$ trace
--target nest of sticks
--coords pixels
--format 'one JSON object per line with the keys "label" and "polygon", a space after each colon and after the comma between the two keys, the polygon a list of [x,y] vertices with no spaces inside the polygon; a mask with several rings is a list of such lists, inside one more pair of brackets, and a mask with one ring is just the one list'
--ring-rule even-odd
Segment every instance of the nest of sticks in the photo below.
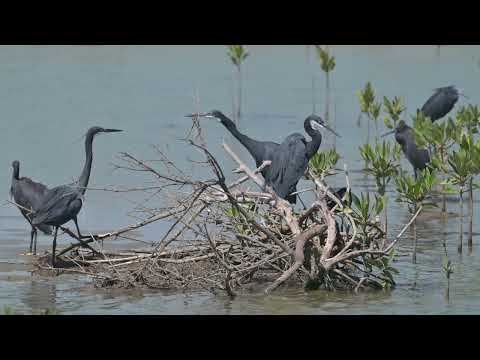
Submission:
{"label": "nest of sticks", "polygon": [[[184,290],[204,289],[214,292],[225,292],[231,297],[254,284],[260,284],[267,294],[284,285],[302,286],[308,289],[347,290],[354,291],[389,288],[395,284],[390,264],[393,248],[418,213],[410,221],[395,238],[388,241],[379,222],[373,219],[360,227],[356,211],[346,204],[351,189],[346,167],[345,180],[348,189],[343,199],[338,199],[323,181],[311,172],[305,175],[312,181],[314,200],[304,211],[296,213],[289,203],[277,197],[274,191],[266,186],[258,174],[269,162],[254,170],[249,168],[224,142],[223,148],[239,167],[234,172],[240,177],[228,185],[222,168],[203,142],[198,124],[198,133],[194,140],[185,140],[202,155],[201,165],[208,168],[213,177],[205,179],[194,178],[178,167],[162,152],[155,147],[160,159],[145,161],[126,153],[120,154],[121,164],[115,166],[124,171],[144,172],[155,180],[155,186],[134,190],[154,193],[162,198],[163,208],[136,208],[143,215],[139,222],[109,233],[92,235],[82,240],[92,246],[86,249],[75,243],[60,251],[61,268],[54,271],[80,273],[93,277],[98,287],[141,287]],[[123,251],[103,251],[102,241],[112,241],[128,233],[160,221],[167,221],[171,225],[161,239],[148,248]],[[48,255],[39,261],[38,269],[48,269]],[[77,236],[67,228],[62,229],[72,237]]]}

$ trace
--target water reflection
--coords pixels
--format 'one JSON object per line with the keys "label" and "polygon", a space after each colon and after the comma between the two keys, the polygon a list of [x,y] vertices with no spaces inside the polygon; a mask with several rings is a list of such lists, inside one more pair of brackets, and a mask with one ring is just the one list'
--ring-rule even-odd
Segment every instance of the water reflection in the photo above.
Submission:
{"label": "water reflection", "polygon": [[57,288],[55,282],[51,281],[39,281],[35,280],[31,281],[29,285],[25,286],[25,290],[22,292],[20,300],[28,308],[34,310],[55,310],[57,305],[56,301],[57,295]]}

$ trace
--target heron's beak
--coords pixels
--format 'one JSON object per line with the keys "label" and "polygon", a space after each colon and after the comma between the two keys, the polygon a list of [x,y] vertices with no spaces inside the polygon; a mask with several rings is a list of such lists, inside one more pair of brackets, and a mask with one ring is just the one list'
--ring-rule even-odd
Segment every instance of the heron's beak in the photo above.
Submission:
{"label": "heron's beak", "polygon": [[313,120],[311,122],[312,127],[317,130],[325,129],[329,131],[335,135],[335,136],[340,137],[342,137],[341,136],[328,126],[323,123]]}
{"label": "heron's beak", "polygon": [[380,136],[382,137],[382,138],[394,133],[395,133],[396,130],[394,129]]}
{"label": "heron's beak", "polygon": [[214,116],[213,116],[209,113],[194,113],[184,116],[187,117],[192,118],[197,117],[210,118],[214,118]]}
{"label": "heron's beak", "polygon": [[104,132],[121,132],[124,130],[114,129],[104,129]]}
{"label": "heron's beak", "polygon": [[335,136],[340,137],[341,137],[339,134],[329,127],[325,125],[324,124],[324,128],[334,134]]}

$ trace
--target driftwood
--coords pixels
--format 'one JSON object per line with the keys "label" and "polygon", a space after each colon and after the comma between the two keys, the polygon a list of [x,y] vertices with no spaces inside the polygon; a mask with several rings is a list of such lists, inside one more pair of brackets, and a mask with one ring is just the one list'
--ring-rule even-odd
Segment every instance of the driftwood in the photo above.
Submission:
{"label": "driftwood", "polygon": [[[388,261],[397,242],[419,213],[421,208],[390,244],[385,239],[380,225],[373,220],[366,226],[367,232],[358,233],[355,212],[344,199],[338,199],[323,181],[309,172],[313,187],[307,190],[315,196],[314,202],[300,213],[296,213],[289,203],[277,196],[273,190],[266,186],[258,173],[270,164],[269,160],[256,169],[250,169],[227,144],[223,144],[224,149],[237,165],[234,173],[242,177],[227,184],[223,170],[201,139],[198,122],[193,121],[198,130],[196,140],[186,140],[203,157],[196,164],[211,171],[213,179],[197,179],[178,168],[159,148],[155,149],[160,158],[153,161],[141,160],[126,152],[120,155],[121,165],[116,165],[116,170],[143,172],[153,177],[157,185],[134,188],[155,196],[161,196],[164,208],[152,208],[143,203],[134,210],[145,216],[136,223],[105,234],[93,234],[83,240],[95,247],[95,253],[75,243],[60,251],[58,255],[71,265],[68,270],[78,272],[94,278],[98,286],[173,288],[180,289],[193,288],[206,289],[213,292],[224,291],[232,298],[249,283],[265,283],[264,292],[269,293],[288,283],[313,288],[359,290],[389,287],[394,285]],[[103,251],[100,241],[112,241],[134,230],[165,220],[172,226],[151,248],[113,252]],[[345,178],[349,194],[351,188],[347,170],[345,166]],[[77,237],[67,227],[63,231],[75,238]],[[335,203],[332,209],[327,206],[327,198]]]}

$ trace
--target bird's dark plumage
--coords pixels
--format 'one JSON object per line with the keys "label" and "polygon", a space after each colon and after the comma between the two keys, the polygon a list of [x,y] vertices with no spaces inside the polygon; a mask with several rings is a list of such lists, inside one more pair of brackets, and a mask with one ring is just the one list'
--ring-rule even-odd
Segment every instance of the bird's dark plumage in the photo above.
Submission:
{"label": "bird's dark plumage", "polygon": [[430,161],[430,156],[428,150],[419,148],[416,143],[414,134],[413,129],[406,124],[402,119],[398,124],[395,130],[395,138],[398,144],[401,145],[403,152],[410,163],[414,169],[415,177],[417,177],[417,170],[421,170],[425,169],[427,165]]}
{"label": "bird's dark plumage", "polygon": [[55,253],[57,232],[59,227],[69,221],[73,220],[77,228],[79,239],[82,237],[78,226],[77,216],[81,209],[83,202],[83,196],[88,185],[93,159],[92,143],[95,135],[102,132],[117,132],[122,130],[110,129],[104,129],[100,127],[92,127],[87,131],[85,142],[86,159],[84,167],[78,181],[71,185],[64,185],[58,186],[47,191],[41,205],[38,210],[34,215],[32,222],[35,226],[42,224],[54,226],[55,230],[52,253],[52,265],[55,266]]}
{"label": "bird's dark plumage", "polygon": [[265,168],[261,173],[265,180],[265,184],[271,186],[278,196],[292,203],[296,203],[296,194],[292,195],[296,190],[296,186],[301,177],[305,174],[310,159],[318,150],[321,143],[322,137],[320,133],[320,128],[325,128],[338,136],[334,131],[327,127],[320,117],[312,115],[307,118],[304,123],[305,131],[312,137],[312,141],[308,142],[303,135],[296,133],[290,135],[280,144],[269,142],[257,141],[239,132],[235,124],[231,120],[218,110],[215,110],[205,114],[195,114],[198,116],[217,118],[227,129],[250,153],[255,160],[257,168],[261,166],[263,162],[268,160],[272,161],[271,165]]}
{"label": "bird's dark plumage", "polygon": [[[19,160],[12,163],[13,171],[12,180],[10,190],[10,194],[16,203],[22,207],[19,210],[32,227],[31,234],[30,252],[32,252],[32,244],[33,246],[33,252],[36,253],[36,235],[37,237],[36,228],[37,228],[45,234],[51,235],[52,231],[51,227],[45,224],[40,224],[34,227],[32,224],[33,213],[38,210],[48,189],[45,185],[34,181],[29,178],[19,176],[20,166]],[[30,209],[30,212],[24,209]]]}
{"label": "bird's dark plumage", "polygon": [[434,93],[427,101],[423,106],[421,110],[425,116],[430,118],[432,122],[440,119],[447,115],[454,107],[457,102],[458,102],[460,93],[455,86],[450,86],[436,89]]}
{"label": "bird's dark plumage", "polygon": [[[264,141],[257,141],[240,132],[234,122],[217,109],[207,114],[207,116],[217,118],[226,129],[247,149],[254,159],[257,168],[261,166],[265,160],[272,160],[275,155],[278,151],[280,144],[274,142]],[[271,167],[270,165],[261,171],[262,176],[266,179],[270,177]]]}

